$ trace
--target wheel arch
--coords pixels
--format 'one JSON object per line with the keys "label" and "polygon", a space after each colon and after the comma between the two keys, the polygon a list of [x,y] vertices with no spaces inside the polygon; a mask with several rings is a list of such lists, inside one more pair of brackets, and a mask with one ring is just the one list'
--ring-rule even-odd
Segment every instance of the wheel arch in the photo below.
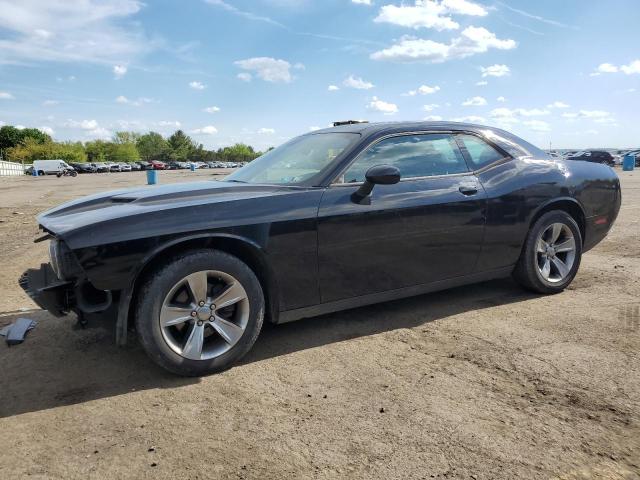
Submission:
{"label": "wheel arch", "polygon": [[528,231],[532,228],[535,223],[541,216],[550,211],[557,210],[561,210],[566,212],[575,220],[579,227],[581,235],[582,244],[584,245],[586,232],[586,216],[583,208],[577,200],[571,197],[562,197],[549,200],[540,206],[533,214],[530,219]]}
{"label": "wheel arch", "polygon": [[200,249],[215,249],[235,256],[248,265],[255,274],[263,289],[265,300],[265,319],[276,324],[278,320],[279,304],[278,289],[276,279],[267,261],[265,252],[259,245],[246,238],[229,234],[207,234],[180,238],[165,244],[148,255],[136,270],[132,278],[131,284],[127,290],[121,292],[116,338],[118,344],[126,344],[126,335],[129,319],[133,318],[137,297],[140,287],[147,276],[161,265],[168,262],[176,253]]}

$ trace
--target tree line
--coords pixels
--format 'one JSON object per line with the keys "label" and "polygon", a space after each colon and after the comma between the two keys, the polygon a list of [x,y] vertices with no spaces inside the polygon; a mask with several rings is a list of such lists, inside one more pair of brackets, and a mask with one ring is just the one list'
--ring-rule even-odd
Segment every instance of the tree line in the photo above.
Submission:
{"label": "tree line", "polygon": [[116,132],[110,140],[95,140],[84,142],[58,142],[53,140],[50,135],[36,128],[19,128],[7,125],[0,128],[0,157],[4,160],[28,164],[40,159],[61,159],[67,162],[131,162],[140,160],[149,161],[180,161],[184,162],[201,161],[249,162],[262,154],[251,146],[241,143],[215,150],[208,150],[179,129],[167,138],[156,132],[142,133],[127,131]]}

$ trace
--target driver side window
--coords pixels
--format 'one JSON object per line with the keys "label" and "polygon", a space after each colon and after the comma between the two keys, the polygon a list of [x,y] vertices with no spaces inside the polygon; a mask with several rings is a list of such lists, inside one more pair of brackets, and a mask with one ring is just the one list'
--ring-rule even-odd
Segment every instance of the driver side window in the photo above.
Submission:
{"label": "driver side window", "polygon": [[467,172],[468,168],[462,155],[452,135],[446,134],[426,134],[422,135],[406,135],[385,139],[368,148],[347,170],[341,179],[342,183],[364,182],[366,172],[370,167],[383,164],[395,166],[400,170],[401,178],[409,178],[433,176]]}

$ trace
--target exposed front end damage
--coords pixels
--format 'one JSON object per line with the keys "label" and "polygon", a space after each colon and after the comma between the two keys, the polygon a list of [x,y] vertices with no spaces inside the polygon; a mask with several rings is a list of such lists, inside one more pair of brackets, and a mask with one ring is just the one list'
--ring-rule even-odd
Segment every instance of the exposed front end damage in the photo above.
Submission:
{"label": "exposed front end damage", "polygon": [[45,239],[41,238],[35,241],[50,239],[49,252],[50,262],[41,264],[39,269],[29,269],[22,274],[18,283],[34,302],[41,308],[48,311],[56,317],[62,317],[73,311],[78,315],[78,319],[81,324],[86,323],[84,314],[102,312],[110,307],[112,303],[112,295],[111,291],[98,290],[87,280],[83,270],[75,256],[62,240],[49,233]]}

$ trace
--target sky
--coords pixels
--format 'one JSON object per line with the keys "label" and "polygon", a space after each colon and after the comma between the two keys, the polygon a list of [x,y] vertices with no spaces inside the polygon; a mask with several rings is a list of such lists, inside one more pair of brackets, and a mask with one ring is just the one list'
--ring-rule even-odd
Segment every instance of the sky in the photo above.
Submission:
{"label": "sky", "polygon": [[0,123],[41,128],[58,140],[108,139],[116,130],[155,131],[168,135],[179,127],[210,149],[245,141],[261,150],[341,119],[365,119],[371,121],[444,120],[466,121],[502,127],[543,148],[640,147],[640,0],[188,0],[180,1],[160,0],[0,0]]}

